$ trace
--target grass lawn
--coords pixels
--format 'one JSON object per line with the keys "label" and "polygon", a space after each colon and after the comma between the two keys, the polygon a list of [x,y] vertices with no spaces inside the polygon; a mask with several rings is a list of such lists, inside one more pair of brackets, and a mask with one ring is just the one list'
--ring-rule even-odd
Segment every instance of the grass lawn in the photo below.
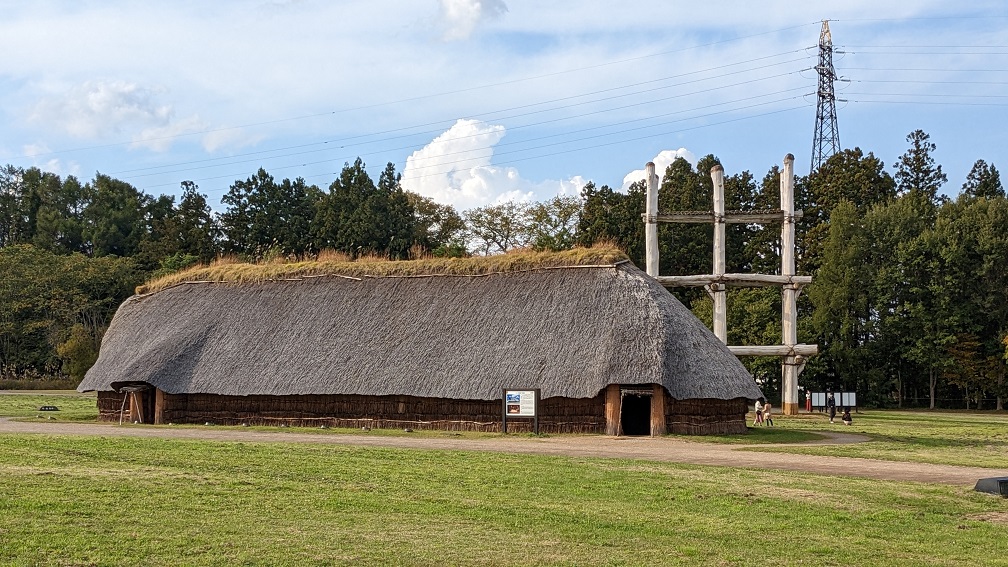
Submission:
{"label": "grass lawn", "polygon": [[12,435],[0,435],[0,565],[31,565],[751,565],[754,553],[777,565],[1008,565],[1008,500],[976,493],[967,488],[635,461],[314,445]]}
{"label": "grass lawn", "polygon": [[[0,434],[0,565],[667,565],[751,565],[755,555],[774,565],[1008,565],[1008,500],[957,487],[846,478],[787,472],[708,467],[638,461],[294,444]],[[820,415],[778,416],[775,428],[752,428],[747,435],[716,438],[719,442],[760,444],[759,449],[1008,468],[1008,415],[947,412],[868,411],[855,415],[855,426],[831,425]],[[0,396],[0,415],[26,419],[93,420],[96,416],[94,395],[35,392]],[[824,430],[867,435],[872,442],[809,448],[781,445],[818,438]],[[60,412],[38,412],[41,405],[56,405]]]}
{"label": "grass lawn", "polygon": [[[71,390],[45,391],[36,391],[32,390],[18,391],[0,390],[0,416],[19,418],[49,419],[63,421],[94,421],[98,416],[95,393],[89,393],[81,394]],[[60,411],[39,411],[42,406],[56,406]]]}
{"label": "grass lawn", "polygon": [[853,424],[845,427],[838,418],[830,425],[827,415],[817,413],[775,417],[773,428],[762,427],[750,428],[750,435],[736,436],[732,440],[760,440],[774,442],[789,442],[790,435],[825,431],[860,434],[871,438],[869,442],[841,445],[807,446],[801,447],[761,446],[758,450],[821,455],[860,457],[886,460],[987,467],[1008,470],[1008,412],[903,411],[891,410],[865,410],[853,416]]}

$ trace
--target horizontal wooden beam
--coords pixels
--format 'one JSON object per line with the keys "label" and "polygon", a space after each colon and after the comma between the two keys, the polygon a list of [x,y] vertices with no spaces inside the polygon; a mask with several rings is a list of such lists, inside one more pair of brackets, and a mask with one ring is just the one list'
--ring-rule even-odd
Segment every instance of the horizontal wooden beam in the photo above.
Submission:
{"label": "horizontal wooden beam", "polygon": [[754,346],[728,346],[728,349],[737,356],[812,356],[818,354],[818,345],[797,344],[792,346],[784,345]]}
{"label": "horizontal wooden beam", "polygon": [[[776,210],[772,211],[727,211],[722,218],[726,224],[761,224],[786,222],[786,215],[785,211]],[[715,213],[711,211],[690,211],[655,215],[654,222],[663,223],[690,224],[711,224],[715,222]],[[803,210],[795,210],[793,219],[797,220],[803,218]],[[641,214],[646,223],[648,219],[646,214]]]}
{"label": "horizontal wooden beam", "polygon": [[734,287],[766,287],[780,285],[806,285],[812,283],[812,276],[790,276],[763,274],[745,274],[729,273],[721,275],[709,275],[661,276],[655,278],[658,282],[667,287],[701,287],[716,283]]}

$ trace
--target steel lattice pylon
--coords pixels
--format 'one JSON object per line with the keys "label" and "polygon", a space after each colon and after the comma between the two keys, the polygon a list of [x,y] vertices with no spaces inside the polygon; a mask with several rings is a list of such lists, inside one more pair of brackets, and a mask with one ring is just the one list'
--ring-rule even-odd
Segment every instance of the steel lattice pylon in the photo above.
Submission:
{"label": "steel lattice pylon", "polygon": [[825,161],[840,150],[839,136],[838,131],[834,87],[837,78],[832,61],[834,51],[827,19],[822,24],[819,46],[819,62],[816,68],[818,75],[818,99],[815,130],[810,169],[810,173],[816,170]]}

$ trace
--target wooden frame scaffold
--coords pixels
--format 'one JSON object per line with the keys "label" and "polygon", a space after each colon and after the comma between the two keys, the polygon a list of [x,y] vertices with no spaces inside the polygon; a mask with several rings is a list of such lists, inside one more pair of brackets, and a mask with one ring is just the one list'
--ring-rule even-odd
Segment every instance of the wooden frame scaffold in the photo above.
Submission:
{"label": "wooden frame scaffold", "polygon": [[[813,277],[795,275],[795,220],[803,216],[803,211],[794,209],[794,194],[793,155],[789,154],[784,159],[784,166],[780,176],[780,195],[781,209],[774,211],[724,211],[724,171],[720,165],[713,166],[711,173],[714,188],[712,212],[675,212],[663,215],[658,213],[658,193],[660,181],[655,171],[655,164],[650,162],[646,166],[647,196],[646,211],[642,216],[645,224],[646,272],[666,287],[705,287],[713,300],[713,330],[715,335],[727,345],[727,287],[759,287],[780,286],[782,290],[782,345],[761,345],[727,346],[735,356],[780,356],[782,360],[782,413],[786,415],[798,414],[798,376],[804,368],[807,357],[817,354],[818,345],[797,344],[796,300],[803,286],[811,283]],[[701,275],[660,276],[657,223],[700,224],[714,224],[713,252],[713,273]],[[765,224],[782,222],[781,241],[781,271],[780,275],[725,273],[725,224]]]}

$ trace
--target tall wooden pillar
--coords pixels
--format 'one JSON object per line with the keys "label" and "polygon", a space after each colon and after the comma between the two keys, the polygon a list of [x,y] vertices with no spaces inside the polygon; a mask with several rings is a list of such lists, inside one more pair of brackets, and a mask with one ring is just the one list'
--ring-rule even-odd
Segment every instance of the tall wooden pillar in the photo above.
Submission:
{"label": "tall wooden pillar", "polygon": [[651,436],[658,436],[667,434],[665,410],[665,390],[662,385],[654,384],[651,399],[651,409],[650,428]]}
{"label": "tall wooden pillar", "polygon": [[605,406],[606,428],[606,435],[617,436],[621,434],[621,393],[619,384],[609,384],[605,391]]}
{"label": "tall wooden pillar", "polygon": [[646,273],[652,277],[657,277],[659,273],[659,257],[657,227],[659,180],[655,172],[656,165],[652,162],[648,162],[645,169],[647,180],[647,193],[645,227],[646,267]]}
{"label": "tall wooden pillar", "polygon": [[[781,239],[781,274],[788,277],[795,276],[795,259],[794,255],[795,231],[793,155],[789,153],[784,160],[784,166],[780,174],[780,193],[781,209],[784,214]],[[798,384],[799,358],[793,353],[784,357],[782,365],[782,414],[795,416],[798,412]],[[797,342],[796,315],[796,304],[798,285],[792,281],[783,285],[782,294],[782,341],[784,345],[793,349]]]}
{"label": "tall wooden pillar", "polygon": [[[726,253],[725,236],[724,176],[724,171],[721,165],[716,165],[710,170],[713,183],[713,229],[713,275],[715,279],[725,276],[725,257]],[[726,316],[726,285],[720,281],[715,281],[709,284],[708,289],[713,301],[713,332],[723,343],[727,345]]]}
{"label": "tall wooden pillar", "polygon": [[165,401],[165,393],[159,389],[155,389],[155,403],[153,421],[154,424],[163,424],[163,417]]}
{"label": "tall wooden pillar", "polygon": [[138,423],[144,423],[143,406],[143,391],[133,391],[129,393],[129,418],[131,422]]}

